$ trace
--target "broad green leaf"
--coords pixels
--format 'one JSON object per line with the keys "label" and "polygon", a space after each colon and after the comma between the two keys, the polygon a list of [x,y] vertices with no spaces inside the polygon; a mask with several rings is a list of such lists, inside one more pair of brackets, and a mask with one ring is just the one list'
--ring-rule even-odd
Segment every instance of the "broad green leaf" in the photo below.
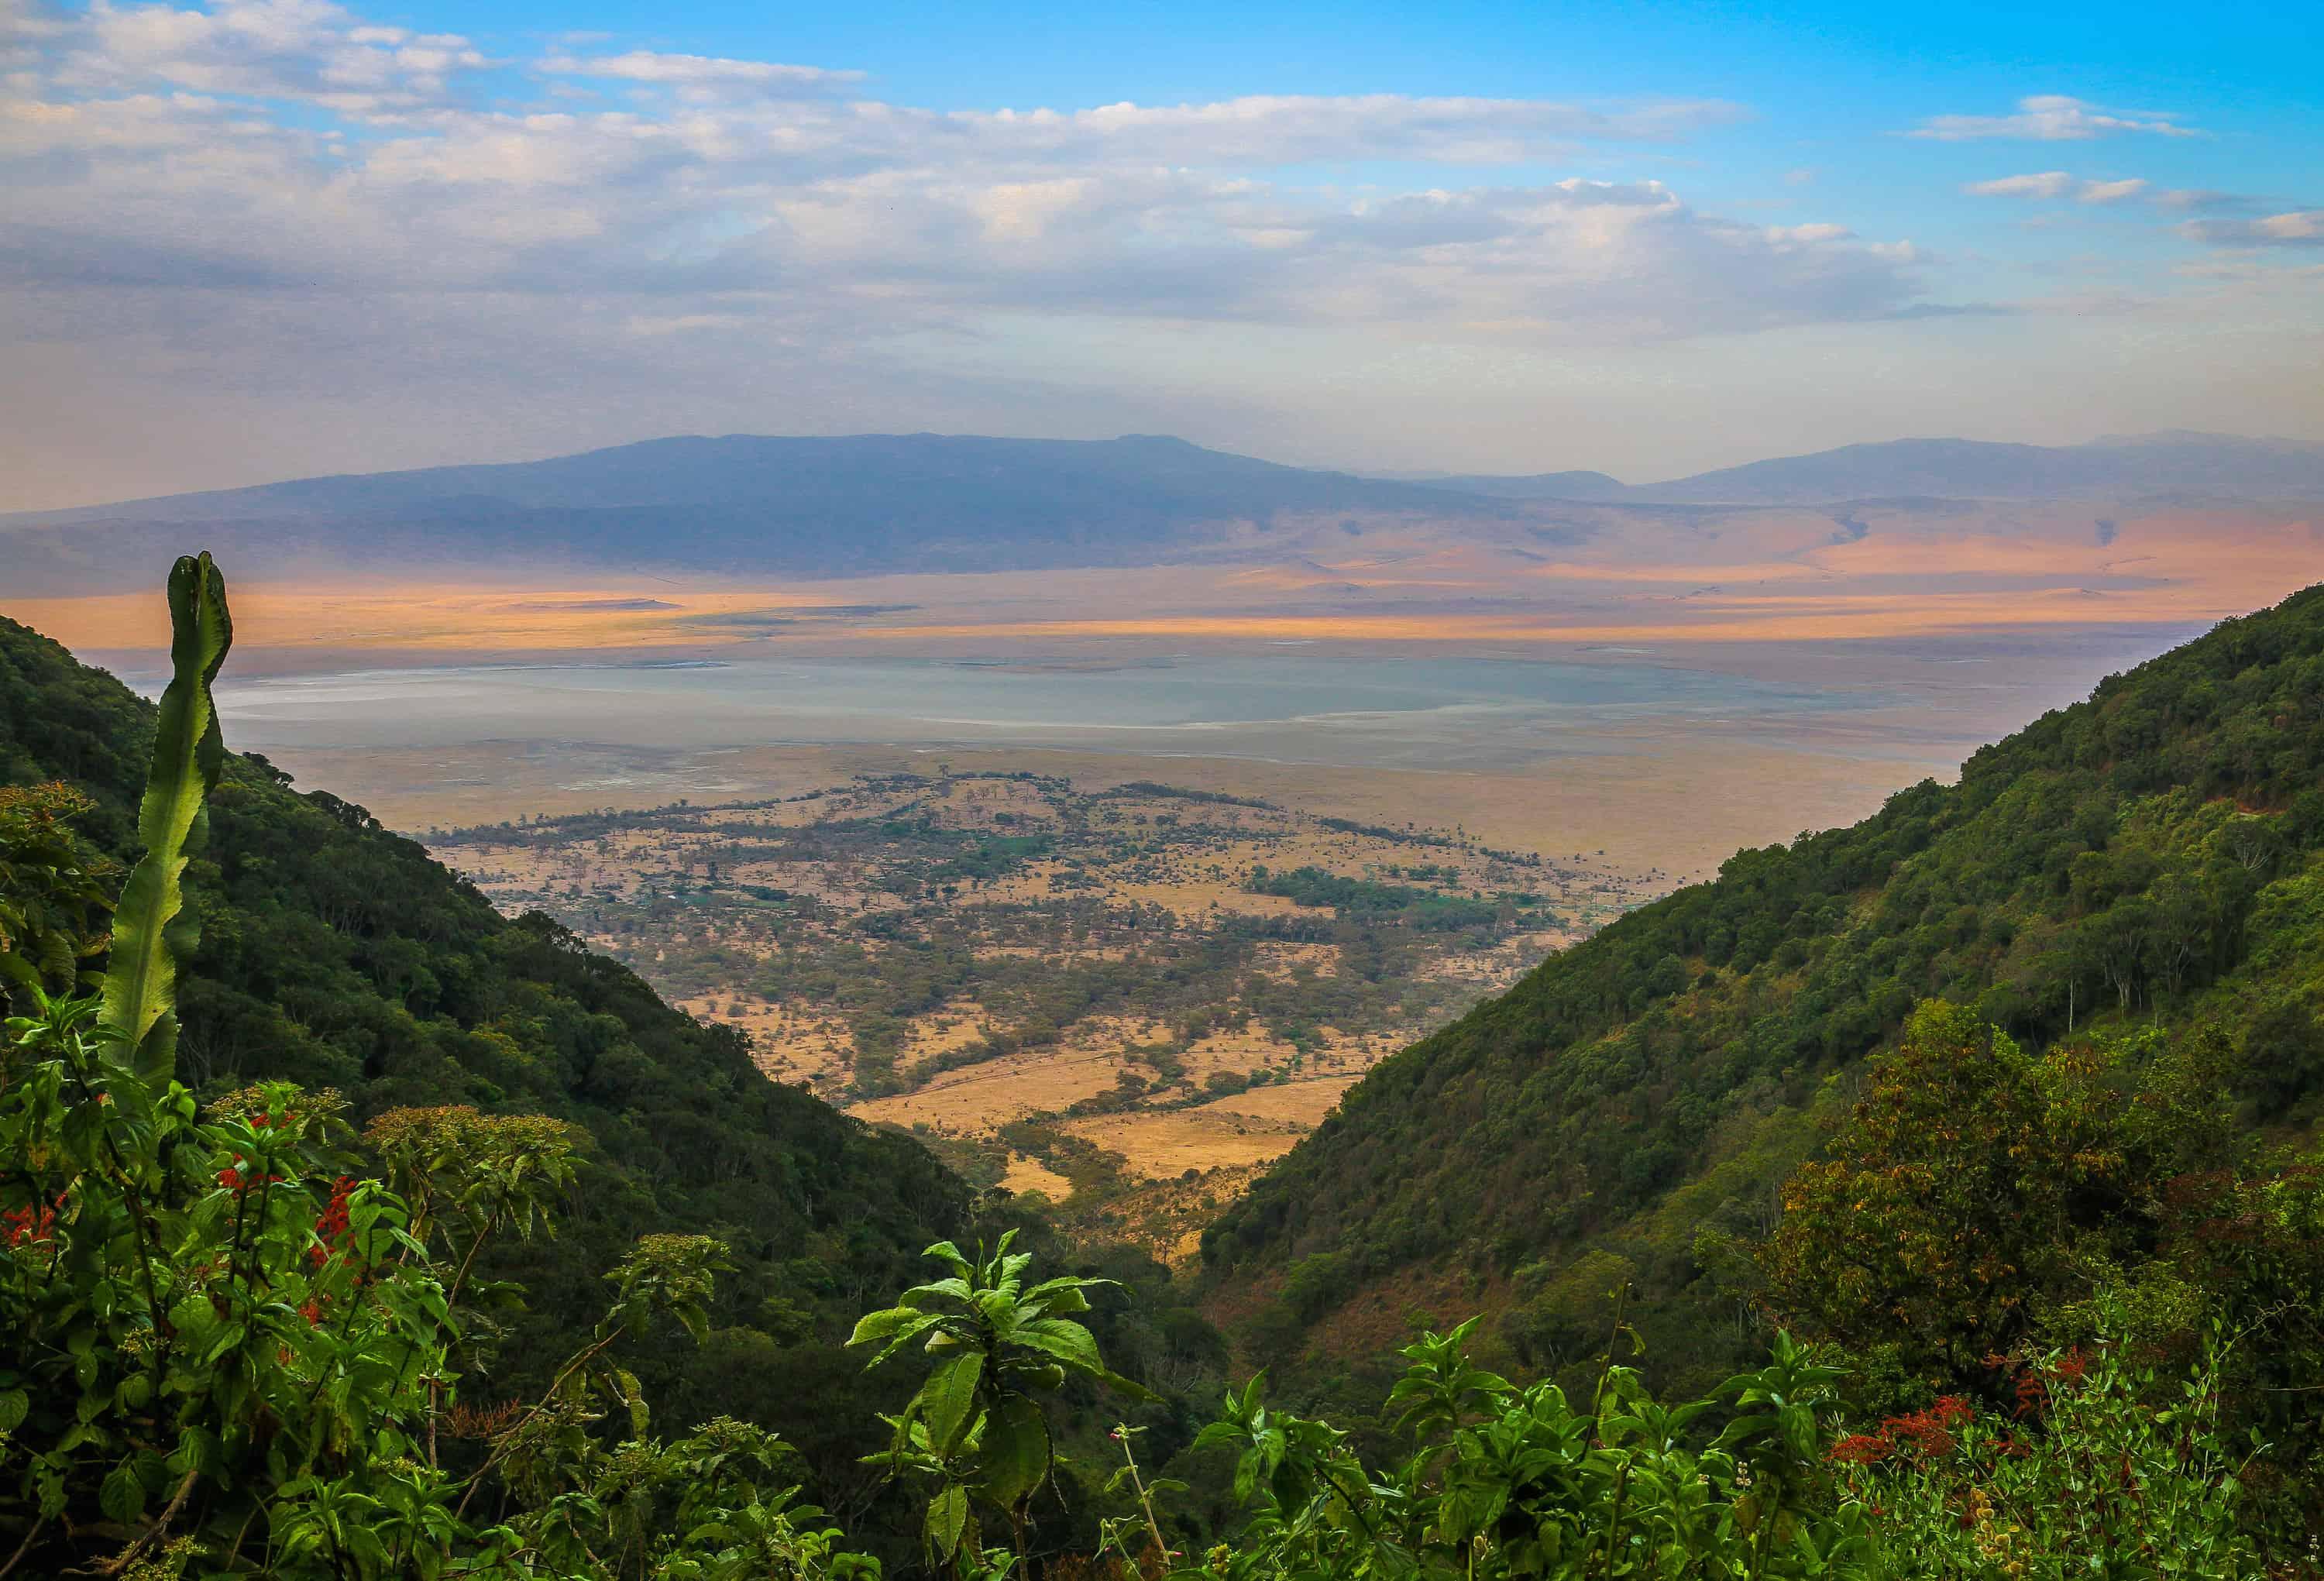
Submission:
{"label": "broad green leaf", "polygon": [[866,1365],[867,1371],[877,1367],[901,1350],[921,1334],[936,1326],[945,1319],[934,1316],[916,1315],[914,1320],[897,1331],[894,1336]]}
{"label": "broad green leaf", "polygon": [[973,1416],[984,1358],[981,1353],[971,1352],[940,1365],[930,1376],[920,1393],[922,1420],[926,1421],[932,1445],[939,1456],[950,1456]]}
{"label": "broad green leaf", "polygon": [[1047,1424],[1039,1406],[1021,1394],[1005,1397],[990,1413],[982,1443],[982,1489],[989,1500],[1005,1509],[1013,1508],[1037,1490],[1048,1475],[1052,1451]]}
{"label": "broad green leaf", "polygon": [[967,1493],[961,1484],[948,1484],[930,1503],[926,1515],[926,1531],[928,1543],[940,1559],[948,1561],[958,1548],[967,1512]]}
{"label": "broad green leaf", "polygon": [[964,1280],[972,1276],[973,1269],[954,1244],[947,1240],[935,1243],[924,1250],[922,1256],[940,1259],[954,1271],[955,1274]]}
{"label": "broad green leaf", "polygon": [[1088,1329],[1078,1322],[1061,1319],[1046,1319],[1021,1326],[1011,1337],[1017,1344],[1037,1349],[1057,1359],[1074,1370],[1093,1374],[1102,1366],[1098,1346]]}
{"label": "broad green leaf", "polygon": [[964,1278],[950,1278],[913,1287],[906,1291],[899,1300],[906,1308],[923,1309],[931,1298],[943,1297],[967,1303],[973,1300],[973,1292],[969,1283]]}
{"label": "broad green leaf", "polygon": [[168,1078],[173,1066],[176,1042],[175,987],[177,958],[193,947],[193,919],[182,917],[181,874],[207,831],[205,803],[223,771],[225,750],[211,694],[212,684],[231,646],[232,631],[222,576],[207,554],[179,559],[170,574],[168,597],[172,624],[172,677],[161,703],[152,762],[140,810],[138,833],[145,850],[123,889],[115,915],[99,1025],[118,1035],[136,1071],[152,1081]]}
{"label": "broad green leaf", "polygon": [[143,1511],[146,1494],[132,1460],[124,1459],[108,1473],[99,1486],[98,1506],[109,1520],[125,1525],[134,1522]]}
{"label": "broad green leaf", "polygon": [[922,1319],[923,1314],[911,1308],[897,1307],[869,1313],[860,1319],[847,1343],[850,1347],[870,1343],[891,1337],[901,1326]]}

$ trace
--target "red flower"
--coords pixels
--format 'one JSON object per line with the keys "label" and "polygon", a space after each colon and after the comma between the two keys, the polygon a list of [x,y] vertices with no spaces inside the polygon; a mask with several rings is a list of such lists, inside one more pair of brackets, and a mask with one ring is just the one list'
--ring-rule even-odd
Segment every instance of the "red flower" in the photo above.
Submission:
{"label": "red flower", "polygon": [[1950,1455],[1955,1447],[1953,1429],[1971,1419],[1974,1413],[1971,1407],[1959,1396],[1949,1395],[1940,1398],[1932,1406],[1923,1411],[1886,1420],[1881,1434],[1897,1447],[1910,1449],[1916,1457],[1925,1459]]}
{"label": "red flower", "polygon": [[1844,1437],[1833,1445],[1828,1457],[1832,1462],[1847,1465],[1869,1465],[1884,1459],[1895,1447],[1887,1433],[1872,1434],[1857,1434]]}
{"label": "red flower", "polygon": [[37,1202],[0,1213],[0,1223],[6,1224],[6,1244],[11,1250],[28,1243],[36,1245],[46,1244],[52,1240],[57,1210],[64,1203],[65,1194],[60,1192],[55,1200],[55,1207],[42,1206]]}
{"label": "red flower", "polygon": [[2043,1380],[2034,1373],[2020,1374],[2015,1383],[2016,1403],[2014,1413],[2019,1419],[2036,1413],[2047,1402],[2049,1391]]}
{"label": "red flower", "polygon": [[333,1193],[326,1209],[314,1223],[313,1229],[320,1244],[309,1249],[309,1257],[316,1266],[320,1267],[349,1235],[351,1229],[348,1209],[349,1198],[357,1182],[351,1177],[342,1176],[335,1182]]}

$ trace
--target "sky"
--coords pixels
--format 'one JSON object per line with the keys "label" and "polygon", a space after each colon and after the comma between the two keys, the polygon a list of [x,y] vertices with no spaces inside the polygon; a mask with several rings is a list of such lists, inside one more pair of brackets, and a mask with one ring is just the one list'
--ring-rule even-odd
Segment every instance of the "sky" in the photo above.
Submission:
{"label": "sky", "polygon": [[786,4],[617,0],[217,0],[199,5],[0,0],[0,510],[49,508],[320,473],[547,455],[670,433],[932,431],[1092,437],[1155,431],[1277,460],[1371,471],[1606,471],[1634,483],[1846,443],[1931,434],[2057,444],[2171,427],[2324,440],[2324,37],[2296,5],[1936,6]]}

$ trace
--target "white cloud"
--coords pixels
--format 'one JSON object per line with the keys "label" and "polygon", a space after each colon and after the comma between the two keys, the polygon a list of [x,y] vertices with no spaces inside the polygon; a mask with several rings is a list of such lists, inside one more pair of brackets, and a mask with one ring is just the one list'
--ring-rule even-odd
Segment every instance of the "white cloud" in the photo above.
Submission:
{"label": "white cloud", "polygon": [[2247,206],[2249,200],[2227,192],[2204,188],[2181,188],[2160,191],[2154,195],[2153,201],[2159,207],[2181,212],[2236,208]]}
{"label": "white cloud", "polygon": [[100,93],[167,85],[176,89],[308,102],[349,114],[442,104],[458,75],[489,66],[487,58],[459,34],[413,35],[404,30],[364,24],[329,0],[218,0],[206,10],[182,10],[167,4],[120,5],[97,0],[52,65],[51,79],[58,87]]}
{"label": "white cloud", "polygon": [[2060,198],[2072,187],[2073,178],[2064,170],[2016,175],[1969,184],[1963,189],[1969,195],[2049,198]]}
{"label": "white cloud", "polygon": [[2045,141],[2080,141],[2116,133],[2141,133],[2179,137],[2199,136],[2200,133],[2181,124],[2180,116],[2168,112],[2117,112],[2101,109],[2078,98],[2062,96],[2035,96],[2019,99],[2015,113],[2004,115],[1947,115],[1932,117],[1908,133],[1914,137],[1950,142],[2004,138]]}
{"label": "white cloud", "polygon": [[2188,222],[2180,226],[2181,234],[2192,240],[2226,247],[2324,247],[2324,208],[2286,212],[2251,220],[2203,220]]}
{"label": "white cloud", "polygon": [[[2071,195],[2080,204],[2106,207],[2146,197],[2162,207],[2185,209],[2234,202],[2224,194],[2179,191],[2153,193],[2148,181],[2139,177],[2107,180],[2078,179],[2067,171],[2052,170],[1969,183],[1961,190],[1974,196],[2058,199]],[[2049,222],[2028,220],[2026,225],[2038,225]]]}
{"label": "white cloud", "polygon": [[862,81],[862,72],[687,54],[632,51],[613,55],[582,56],[570,53],[556,53],[540,61],[540,70],[551,75],[611,78],[659,86],[688,87],[743,85],[788,90],[819,90],[835,88]]}

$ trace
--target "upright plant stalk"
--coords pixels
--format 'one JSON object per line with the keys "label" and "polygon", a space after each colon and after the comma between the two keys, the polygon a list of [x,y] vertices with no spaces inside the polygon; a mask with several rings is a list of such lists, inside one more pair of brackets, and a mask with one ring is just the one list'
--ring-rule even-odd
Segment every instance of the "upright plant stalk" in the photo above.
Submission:
{"label": "upright plant stalk", "polygon": [[183,868],[207,835],[206,798],[220,778],[226,756],[210,687],[231,646],[232,630],[222,576],[208,552],[178,559],[169,576],[168,597],[172,626],[172,677],[161,700],[151,772],[141,804],[138,832],[145,850],[124,886],[115,916],[113,942],[104,986],[99,1025],[117,1034],[138,1076],[164,1083],[173,1071],[178,1029],[174,1003],[178,959],[190,952],[197,936],[192,918],[181,918]]}
{"label": "upright plant stalk", "polygon": [[[1613,1365],[1613,1352],[1624,1331],[1624,1319],[1631,1289],[1630,1282],[1625,1279],[1615,1292],[1616,1302],[1606,1350],[1602,1356],[1592,1393],[1591,1411],[1593,1438],[1598,1437],[1599,1424],[1602,1421],[1604,1391]],[[1634,1352],[1637,1348],[1634,1335]]]}
{"label": "upright plant stalk", "polygon": [[1135,1457],[1131,1437],[1134,1430],[1126,1424],[1118,1424],[1112,1434],[1122,1444],[1128,1473],[1144,1514],[1147,1530],[1158,1561],[1167,1568],[1171,1556],[1167,1544],[1162,1534],[1151,1494],[1143,1479]]}

